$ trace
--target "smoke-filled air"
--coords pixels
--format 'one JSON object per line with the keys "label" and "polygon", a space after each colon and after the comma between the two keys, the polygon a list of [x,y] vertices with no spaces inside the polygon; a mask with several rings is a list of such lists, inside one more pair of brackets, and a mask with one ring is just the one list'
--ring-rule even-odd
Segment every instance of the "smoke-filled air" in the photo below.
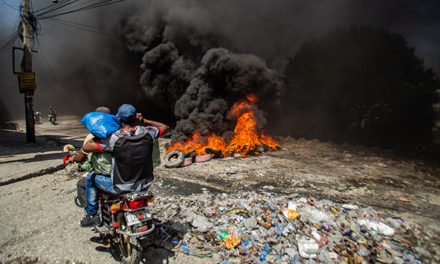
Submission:
{"label": "smoke-filled air", "polygon": [[[257,132],[334,139],[343,134],[345,139],[362,135],[375,143],[385,141],[382,137],[376,135],[386,118],[407,113],[387,109],[391,99],[374,97],[378,93],[357,93],[356,89],[372,90],[374,83],[354,88],[353,83],[366,83],[360,79],[370,74],[357,74],[355,69],[369,69],[368,59],[341,63],[343,57],[358,58],[371,58],[389,51],[376,49],[376,45],[394,50],[398,47],[421,70],[417,74],[426,76],[420,79],[399,79],[394,83],[418,83],[436,79],[435,75],[429,68],[440,69],[439,34],[434,34],[440,25],[435,11],[440,9],[437,1],[426,0],[420,3],[410,1],[373,3],[369,1],[302,1],[290,0],[270,1],[250,0],[232,1],[192,0],[176,1],[166,0],[128,1],[62,18],[66,20],[94,25],[95,29],[86,31],[76,28],[55,29],[66,25],[56,20],[40,20],[41,32],[34,47],[44,51],[34,55],[37,84],[35,107],[43,110],[51,104],[62,113],[84,114],[99,105],[108,105],[114,111],[121,103],[132,103],[147,116],[169,122],[173,129],[172,142],[185,142],[197,134],[202,142],[212,135],[228,140],[234,139],[238,116],[231,113],[234,105],[248,98],[256,98],[249,107],[239,110],[244,113],[251,110]],[[11,105],[22,101],[14,87],[16,79],[3,72],[2,101],[6,107],[2,116],[20,114],[20,110],[12,109]],[[421,92],[423,99],[414,104],[429,105],[435,102],[433,94],[438,84],[433,84]],[[334,70],[333,80],[339,80],[326,87],[331,81],[320,83],[315,80],[326,80],[326,69]],[[405,67],[400,74],[382,72],[384,76],[409,76],[411,66]],[[344,97],[348,90],[371,100],[357,101],[356,97]],[[337,102],[351,102],[363,106],[355,109],[351,106],[335,107]],[[2,65],[8,65],[7,52],[2,49]],[[428,126],[433,122],[432,114],[425,123],[419,125]],[[415,94],[409,93],[403,100],[414,98]],[[340,112],[355,114],[341,118]],[[399,56],[389,56],[390,62],[403,55]],[[7,28],[2,28],[2,37],[8,32]],[[360,42],[357,35],[367,37]],[[344,129],[347,133],[340,133],[339,129]],[[344,81],[349,74],[352,79]],[[395,38],[393,34],[398,34],[401,38]],[[315,57],[309,54],[322,54]]]}

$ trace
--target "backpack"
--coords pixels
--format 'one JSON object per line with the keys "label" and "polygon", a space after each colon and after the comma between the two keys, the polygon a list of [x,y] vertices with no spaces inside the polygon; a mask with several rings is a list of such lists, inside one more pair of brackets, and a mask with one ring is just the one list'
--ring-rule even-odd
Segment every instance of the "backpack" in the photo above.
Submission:
{"label": "backpack", "polygon": [[118,191],[129,192],[145,190],[152,182],[154,178],[153,171],[152,155],[153,149],[153,139],[149,133],[145,133],[136,135],[133,132],[132,135],[120,137],[115,143],[112,153],[113,161],[113,185]]}

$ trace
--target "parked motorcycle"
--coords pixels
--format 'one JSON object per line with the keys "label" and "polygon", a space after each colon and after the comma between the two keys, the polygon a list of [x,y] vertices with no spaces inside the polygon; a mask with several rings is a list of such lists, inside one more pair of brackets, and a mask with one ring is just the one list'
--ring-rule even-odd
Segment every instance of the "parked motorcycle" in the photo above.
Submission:
{"label": "parked motorcycle", "polygon": [[[148,192],[136,192],[117,195],[110,194],[99,190],[99,211],[101,224],[94,229],[99,233],[101,238],[109,243],[113,248],[124,264],[138,264],[141,260],[143,251],[141,241],[151,234],[156,229],[147,203],[154,201],[154,196]],[[77,197],[74,202],[79,205]]]}

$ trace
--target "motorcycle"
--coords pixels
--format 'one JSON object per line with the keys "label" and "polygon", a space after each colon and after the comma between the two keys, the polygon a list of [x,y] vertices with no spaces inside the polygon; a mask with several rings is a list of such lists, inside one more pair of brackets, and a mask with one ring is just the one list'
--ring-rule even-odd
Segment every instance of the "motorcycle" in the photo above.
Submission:
{"label": "motorcycle", "polygon": [[[137,264],[141,261],[143,249],[141,242],[155,230],[155,227],[152,216],[147,203],[154,201],[154,197],[151,193],[142,191],[117,195],[110,194],[99,190],[98,199],[99,204],[100,224],[94,228],[103,240],[108,242],[120,258],[121,262],[125,264]],[[79,205],[76,197],[74,202]]]}
{"label": "motorcycle", "polygon": [[56,114],[55,109],[51,106],[49,106],[48,111],[48,120],[54,125],[56,125]]}
{"label": "motorcycle", "polygon": [[54,125],[56,125],[56,114],[49,114],[48,117],[48,119],[50,122],[51,123]]}

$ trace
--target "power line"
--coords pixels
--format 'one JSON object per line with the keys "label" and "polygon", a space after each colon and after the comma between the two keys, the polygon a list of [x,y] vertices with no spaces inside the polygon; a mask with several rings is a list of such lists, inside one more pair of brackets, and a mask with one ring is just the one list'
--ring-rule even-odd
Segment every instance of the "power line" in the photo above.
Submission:
{"label": "power line", "polygon": [[54,22],[57,25],[62,25],[73,28],[75,29],[98,34],[111,37],[116,37],[115,35],[110,32],[105,32],[100,29],[98,28],[100,27],[96,27],[88,25],[81,24],[69,21],[57,19],[55,18],[51,18],[47,20]]}
{"label": "power line", "polygon": [[126,1],[124,0],[118,0],[114,1],[112,0],[109,0],[98,3],[92,4],[78,8],[76,9],[63,12],[54,14],[47,16],[40,17],[40,19],[44,19],[51,18],[55,17],[72,13],[75,13],[81,11],[89,10],[95,8],[113,4],[119,2]]}
{"label": "power line", "polygon": [[57,18],[50,18],[49,20],[62,23],[69,24],[73,25],[90,29],[101,30],[100,27],[89,25],[78,23],[72,21],[64,20]]}
{"label": "power line", "polygon": [[127,1],[125,0],[106,0],[99,2],[90,4],[76,8],[77,9],[70,10],[63,12],[52,14],[50,14],[46,16],[39,16],[39,19],[46,19],[55,17],[68,14],[77,12],[82,11],[93,9],[99,7],[110,5],[120,2]]}
{"label": "power line", "polygon": [[[50,8],[54,8],[54,5],[55,4],[50,4],[52,5],[48,5],[39,9],[34,11],[34,13],[38,13],[39,12]],[[56,5],[55,6],[63,5],[66,3],[60,3]],[[67,0],[67,2],[69,2],[72,0]]]}
{"label": "power line", "polygon": [[[54,5],[48,6],[45,8],[43,8],[34,12],[37,16],[40,16],[51,13],[64,7],[75,3],[79,1],[80,0],[69,0],[65,2],[64,3],[53,6]],[[37,12],[44,10],[42,9],[46,9],[48,8],[50,9],[40,13]]]}

